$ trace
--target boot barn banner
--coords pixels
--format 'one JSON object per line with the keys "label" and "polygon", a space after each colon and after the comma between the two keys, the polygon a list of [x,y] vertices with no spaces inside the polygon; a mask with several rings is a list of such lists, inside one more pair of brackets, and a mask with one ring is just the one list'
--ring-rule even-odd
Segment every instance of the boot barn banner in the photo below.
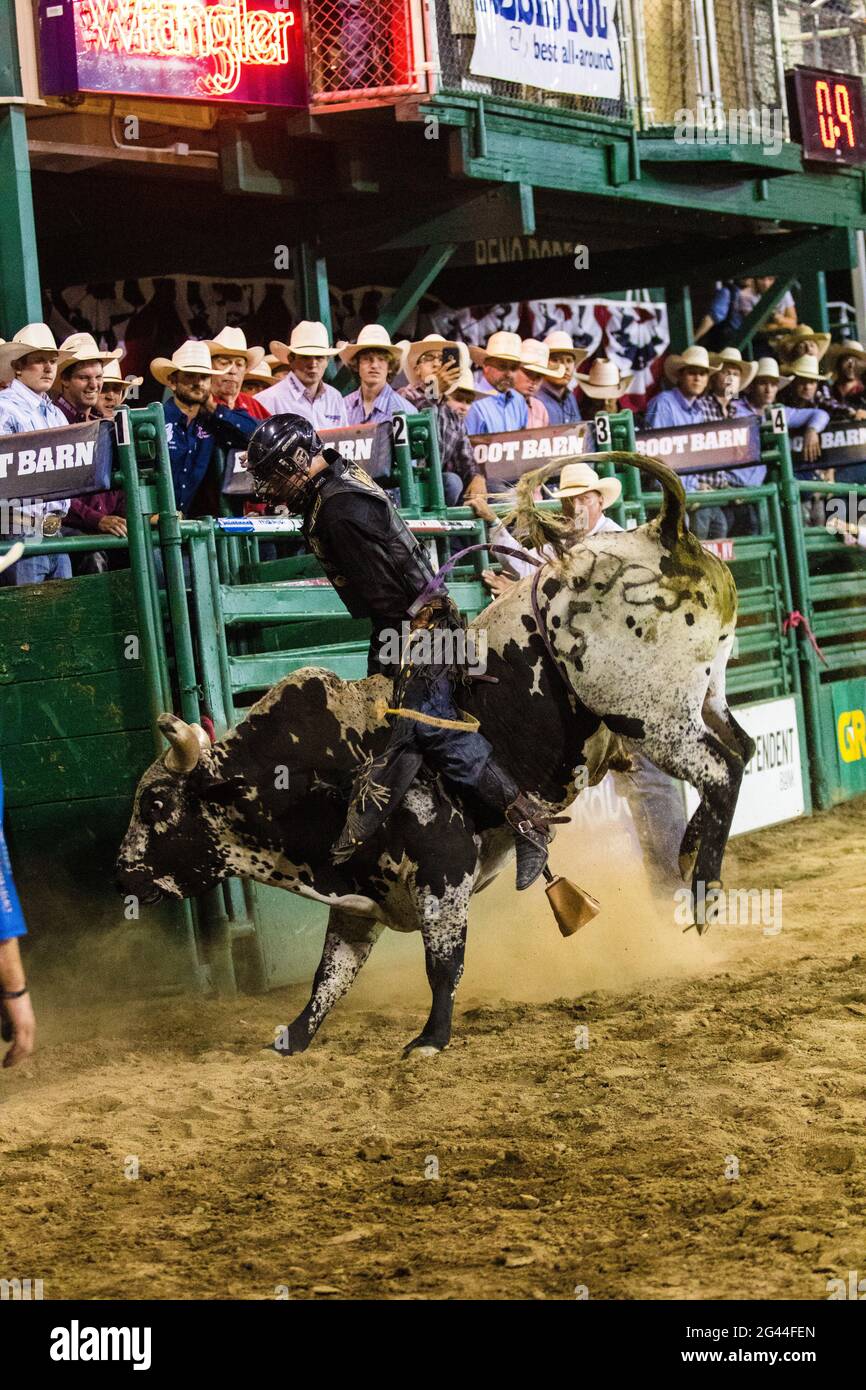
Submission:
{"label": "boot barn banner", "polygon": [[619,43],[615,19],[615,0],[474,0],[476,34],[470,73],[552,91],[618,100],[621,94],[621,68]]}
{"label": "boot barn banner", "polygon": [[0,437],[0,499],[17,501],[70,497],[89,492],[106,490],[110,485],[113,450],[113,427],[109,421],[98,421]]}

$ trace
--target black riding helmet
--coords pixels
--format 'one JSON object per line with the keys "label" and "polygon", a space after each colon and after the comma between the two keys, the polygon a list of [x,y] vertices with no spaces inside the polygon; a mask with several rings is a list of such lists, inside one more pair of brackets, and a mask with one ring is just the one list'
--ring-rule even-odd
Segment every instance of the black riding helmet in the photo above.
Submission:
{"label": "black riding helmet", "polygon": [[261,500],[282,503],[292,512],[303,512],[312,483],[309,471],[313,458],[326,451],[312,423],[304,417],[292,414],[271,416],[259,426],[248,441],[246,468],[252,474],[256,493]]}

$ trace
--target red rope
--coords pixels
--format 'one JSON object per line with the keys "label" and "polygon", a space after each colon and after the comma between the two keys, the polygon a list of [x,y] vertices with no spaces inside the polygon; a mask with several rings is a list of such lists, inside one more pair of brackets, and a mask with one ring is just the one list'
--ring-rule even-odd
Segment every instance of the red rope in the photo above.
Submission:
{"label": "red rope", "polygon": [[826,657],[815,637],[807,618],[797,610],[792,610],[782,622],[782,634],[786,635],[789,629],[796,629],[802,626],[807,637],[818,657],[825,665],[829,665]]}

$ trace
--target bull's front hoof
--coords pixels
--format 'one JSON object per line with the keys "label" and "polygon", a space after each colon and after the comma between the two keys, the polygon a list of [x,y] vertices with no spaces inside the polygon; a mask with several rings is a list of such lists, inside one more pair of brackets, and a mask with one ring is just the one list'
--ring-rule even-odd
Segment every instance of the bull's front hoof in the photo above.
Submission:
{"label": "bull's front hoof", "polygon": [[290,1026],[282,1030],[278,1038],[272,1043],[263,1048],[263,1050],[275,1052],[279,1057],[287,1057],[301,1054],[309,1048],[312,1039],[305,1030]]}
{"label": "bull's front hoof", "polygon": [[403,1050],[402,1056],[404,1060],[414,1053],[423,1057],[432,1057],[441,1052],[447,1045],[447,1040],[439,1041],[431,1037],[422,1034],[408,1043]]}

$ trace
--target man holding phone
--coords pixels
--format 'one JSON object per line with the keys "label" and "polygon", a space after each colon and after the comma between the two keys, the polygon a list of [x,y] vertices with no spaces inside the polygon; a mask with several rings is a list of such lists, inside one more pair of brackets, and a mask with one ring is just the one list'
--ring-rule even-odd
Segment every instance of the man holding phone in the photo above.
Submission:
{"label": "man holding phone", "polygon": [[463,366],[469,368],[468,349],[435,333],[409,345],[404,367],[409,383],[398,392],[420,411],[432,409],[436,423],[446,505],[457,505],[473,496],[486,497],[485,478],[475,461],[473,451],[461,417],[447,406],[446,394],[456,384]]}

